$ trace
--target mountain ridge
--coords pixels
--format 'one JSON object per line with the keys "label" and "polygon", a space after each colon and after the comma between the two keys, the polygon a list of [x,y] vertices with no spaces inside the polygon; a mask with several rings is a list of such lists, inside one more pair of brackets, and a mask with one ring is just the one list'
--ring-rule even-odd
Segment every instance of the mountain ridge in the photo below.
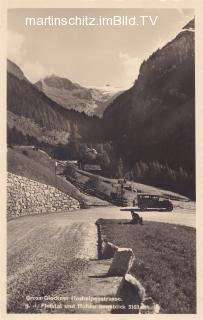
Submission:
{"label": "mountain ridge", "polygon": [[[113,140],[116,146],[116,150],[117,157],[121,157],[129,168],[139,160],[146,161],[153,161],[158,160],[163,163],[167,163],[175,168],[182,166],[194,174],[195,166],[195,86],[194,39],[194,33],[184,29],[174,39],[169,42],[162,48],[154,52],[147,60],[142,63],[138,77],[134,84],[130,89],[119,95],[109,107],[105,111],[103,117],[103,123],[104,141],[108,141]],[[188,24],[191,28],[192,23]]]}
{"label": "mountain ridge", "polygon": [[89,116],[97,116],[101,118],[104,111],[117,95],[118,95],[122,92],[120,90],[112,92],[103,90],[96,88],[84,87],[78,84],[73,82],[66,78],[54,75],[50,75],[36,82],[35,85],[51,99],[59,104],[65,108],[69,110],[73,110],[86,113]]}
{"label": "mountain ridge", "polygon": [[[74,139],[75,146],[82,141],[86,144],[90,144],[97,149],[103,150],[104,174],[123,177],[124,173],[133,180],[163,187],[167,187],[190,196],[194,197],[195,183],[195,50],[194,42],[195,38],[194,22],[189,22],[180,32],[177,36],[160,49],[151,54],[149,58],[141,64],[139,75],[133,86],[115,97],[105,110],[101,119],[94,115],[90,117],[85,114],[84,110],[80,113],[74,110],[69,110],[54,101],[36,86],[30,83],[18,69],[12,67],[8,72],[8,127],[12,130],[17,123],[17,130],[31,130],[34,138],[39,140],[39,136],[45,137],[52,146],[62,142],[66,144],[70,141],[69,137],[75,131]],[[56,83],[52,80],[57,80],[59,90],[63,90],[64,87],[79,90],[81,95],[92,94],[91,90],[83,92],[78,84],[74,84],[67,79],[55,79],[51,78],[55,93]],[[16,134],[15,130],[8,135],[12,139]],[[73,144],[66,150],[72,151]],[[80,157],[80,153],[75,155]]]}
{"label": "mountain ridge", "polygon": [[37,141],[44,137],[43,141],[52,144],[60,143],[60,136],[62,143],[67,143],[72,130],[73,126],[78,125],[79,134],[83,137],[87,135],[87,128],[92,125],[92,123],[98,120],[93,117],[89,117],[82,112],[82,113],[72,110],[67,110],[48,97],[41,91],[24,77],[23,73],[19,67],[16,70],[16,65],[10,61],[8,63],[7,86],[7,99],[8,121],[8,127],[11,131],[14,127],[24,135],[33,136]]}

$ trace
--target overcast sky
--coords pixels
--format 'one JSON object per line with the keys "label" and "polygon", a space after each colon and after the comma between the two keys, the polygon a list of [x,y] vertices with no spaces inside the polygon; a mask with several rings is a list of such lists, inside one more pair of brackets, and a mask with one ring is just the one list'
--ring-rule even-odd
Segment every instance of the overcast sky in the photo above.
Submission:
{"label": "overcast sky", "polygon": [[[65,77],[84,86],[103,86],[108,85],[125,88],[130,86],[138,76],[139,68],[143,60],[176,36],[187,22],[194,17],[194,12],[190,9],[181,10],[171,9],[13,9],[8,11],[8,57],[20,67],[29,80],[34,82],[48,75],[53,74]],[[65,26],[55,27],[25,27],[25,16],[40,17],[47,17],[48,15],[57,17],[80,16],[88,16],[93,17],[102,16],[125,15],[129,17],[144,15],[158,16],[157,24],[153,28],[149,23],[145,26],[111,27],[95,27],[90,26],[82,27],[78,26],[72,27]]]}

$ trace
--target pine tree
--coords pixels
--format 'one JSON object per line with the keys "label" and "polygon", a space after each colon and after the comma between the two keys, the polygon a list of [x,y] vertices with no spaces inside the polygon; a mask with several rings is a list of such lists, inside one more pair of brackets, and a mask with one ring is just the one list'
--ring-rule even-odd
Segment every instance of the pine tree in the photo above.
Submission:
{"label": "pine tree", "polygon": [[118,161],[118,163],[116,167],[115,177],[118,178],[122,178],[124,174],[123,160],[120,158]]}
{"label": "pine tree", "polygon": [[76,124],[73,124],[71,128],[71,132],[69,138],[69,142],[68,147],[69,145],[70,158],[73,159],[77,159],[79,156],[79,143],[80,135],[78,133],[78,128]]}

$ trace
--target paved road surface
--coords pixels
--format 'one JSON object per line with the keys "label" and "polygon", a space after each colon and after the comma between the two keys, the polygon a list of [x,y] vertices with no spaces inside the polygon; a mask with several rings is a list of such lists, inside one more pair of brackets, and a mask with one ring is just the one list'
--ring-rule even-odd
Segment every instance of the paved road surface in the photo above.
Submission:
{"label": "paved road surface", "polygon": [[[91,268],[90,261],[97,258],[97,233],[95,222],[98,218],[131,219],[131,214],[127,212],[121,212],[119,208],[115,207],[109,207],[105,208],[94,208],[69,212],[22,217],[8,222],[8,308],[9,312],[23,312],[26,305],[26,296],[44,296],[44,294],[70,296],[73,294],[78,295],[88,293],[93,284],[89,277],[84,283],[85,275]],[[176,208],[173,213],[161,212],[149,212],[141,214],[145,220],[158,221],[185,225],[195,227],[195,215],[194,210]],[[83,283],[82,292],[79,283]],[[72,312],[67,309],[66,312]]]}
{"label": "paved road surface", "polygon": [[[177,207],[171,212],[147,211],[149,212],[139,212],[139,215],[143,217],[143,220],[161,222],[177,224],[193,227],[197,226],[195,220],[196,215],[195,214],[195,209],[193,205],[188,208],[181,208]],[[104,207],[106,208],[100,207],[102,208],[94,208],[82,210],[75,211],[71,213],[68,213],[69,219],[71,221],[81,221],[93,223],[99,218],[110,219],[131,219],[131,212],[124,212],[120,211],[120,208],[116,207]],[[63,213],[60,218],[65,214],[67,213]]]}

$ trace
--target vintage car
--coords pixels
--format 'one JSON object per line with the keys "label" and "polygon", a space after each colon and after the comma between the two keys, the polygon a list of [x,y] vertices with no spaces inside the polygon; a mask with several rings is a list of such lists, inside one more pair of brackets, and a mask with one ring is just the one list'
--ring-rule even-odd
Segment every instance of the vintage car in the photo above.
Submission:
{"label": "vintage car", "polygon": [[167,199],[161,198],[159,195],[143,194],[142,193],[137,195],[137,203],[138,207],[142,210],[153,209],[172,211],[173,209],[173,205],[171,201]]}

